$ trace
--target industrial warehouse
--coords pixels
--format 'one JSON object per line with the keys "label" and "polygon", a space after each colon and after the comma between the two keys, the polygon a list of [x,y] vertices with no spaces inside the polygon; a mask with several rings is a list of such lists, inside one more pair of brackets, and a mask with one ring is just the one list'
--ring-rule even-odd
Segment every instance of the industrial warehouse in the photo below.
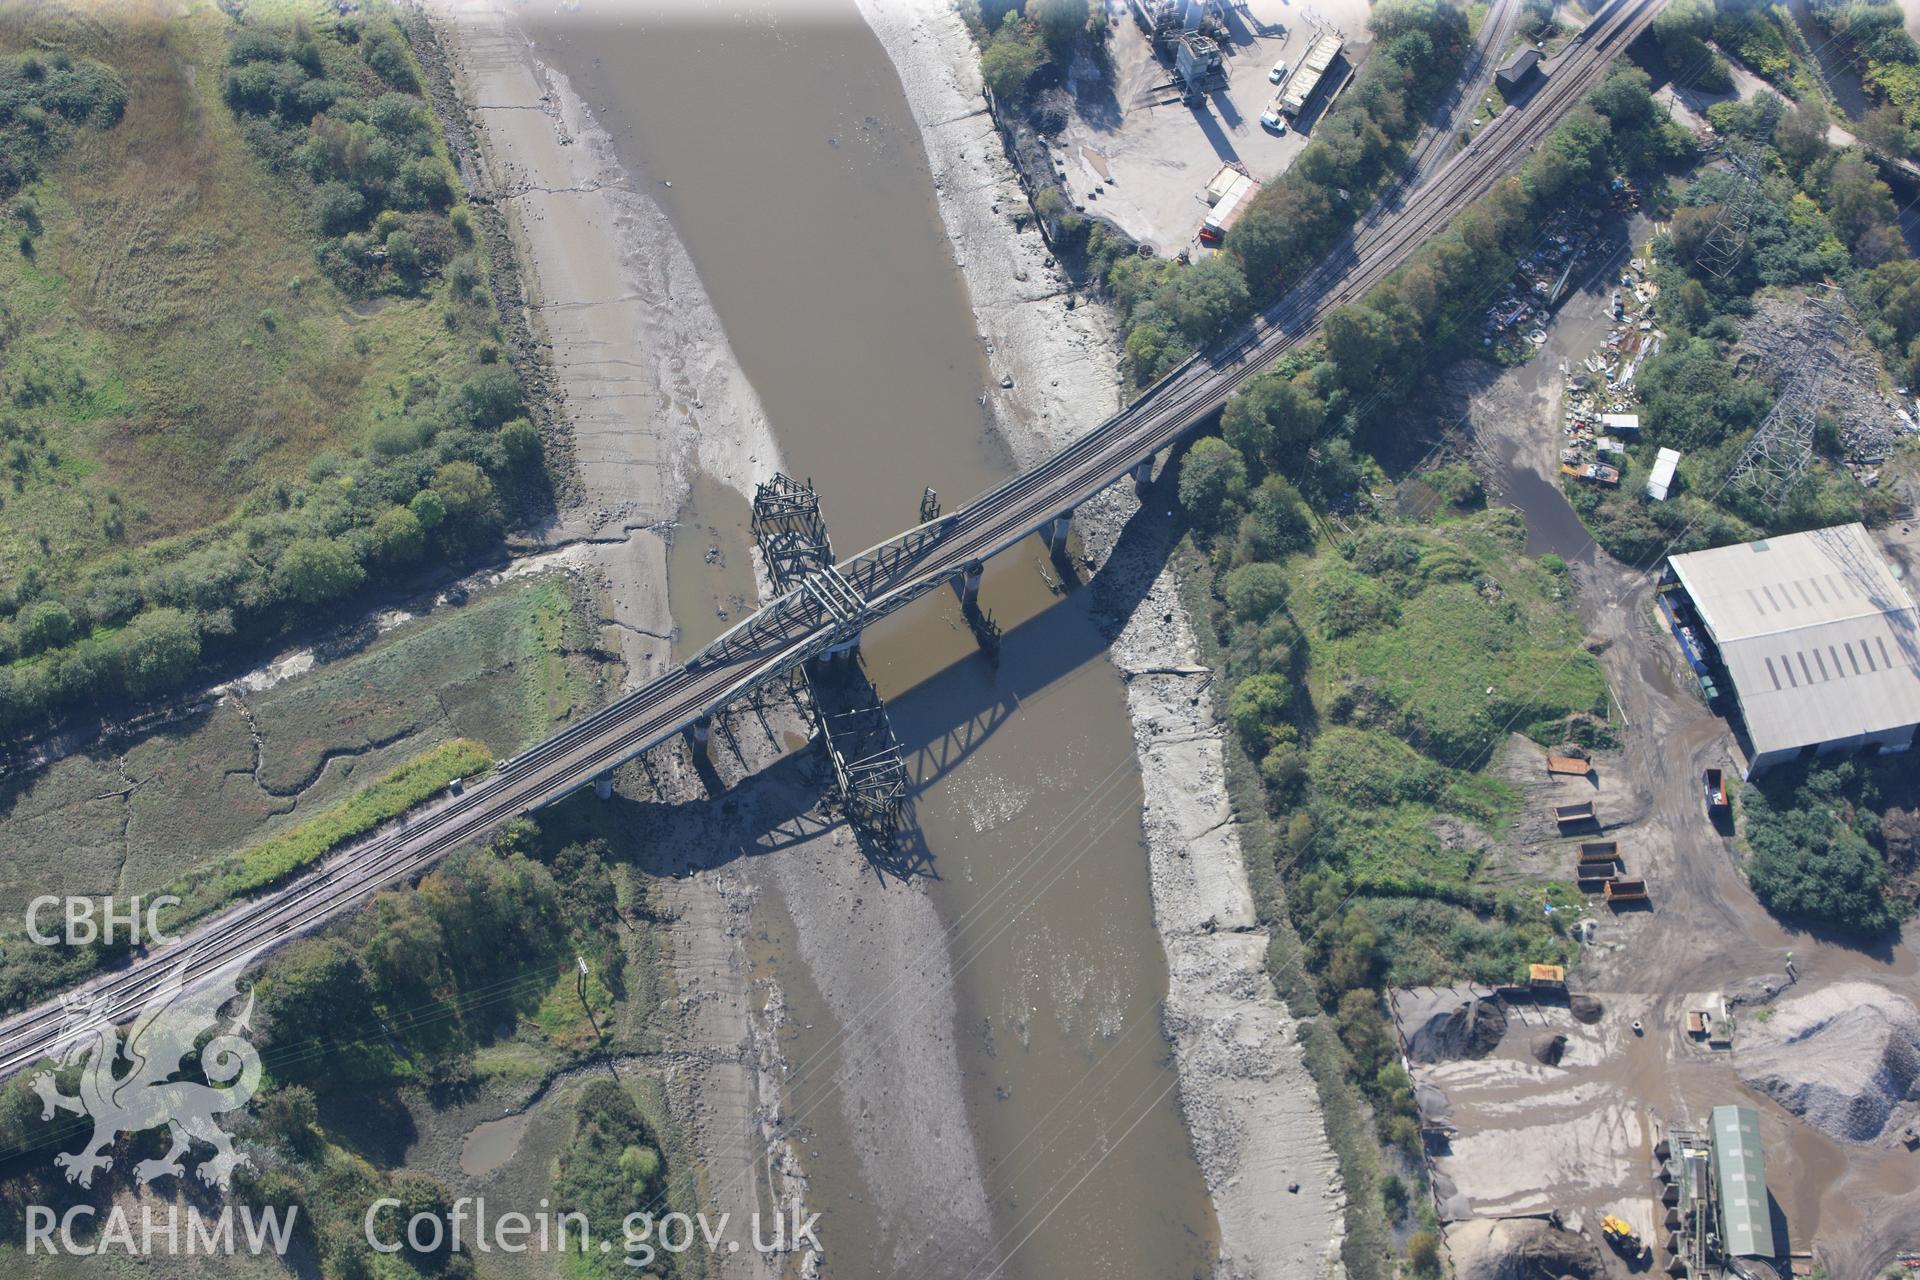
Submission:
{"label": "industrial warehouse", "polygon": [[1903,751],[1912,746],[1920,717],[1920,622],[1913,599],[1862,525],[1855,523],[1674,556],[1669,561],[1660,605],[1709,697],[1730,692],[1739,712],[1736,727],[1746,758],[1747,777],[1795,757],[1851,750]]}

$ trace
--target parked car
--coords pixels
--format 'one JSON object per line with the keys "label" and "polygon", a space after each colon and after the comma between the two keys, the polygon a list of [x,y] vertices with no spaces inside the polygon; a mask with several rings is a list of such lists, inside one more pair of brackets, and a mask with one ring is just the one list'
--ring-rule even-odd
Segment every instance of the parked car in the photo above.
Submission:
{"label": "parked car", "polygon": [[1270,107],[1260,116],[1260,123],[1269,130],[1279,135],[1285,135],[1288,130],[1288,124],[1286,119],[1276,108]]}
{"label": "parked car", "polygon": [[1288,63],[1282,59],[1275,63],[1269,73],[1269,82],[1278,85],[1285,79],[1288,69]]}

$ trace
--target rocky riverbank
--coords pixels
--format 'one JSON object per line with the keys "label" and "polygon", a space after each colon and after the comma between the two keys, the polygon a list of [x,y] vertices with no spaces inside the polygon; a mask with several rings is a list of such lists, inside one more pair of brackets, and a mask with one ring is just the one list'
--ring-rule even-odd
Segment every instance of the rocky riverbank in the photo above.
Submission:
{"label": "rocky riverbank", "polygon": [[[1169,531],[1164,513],[1143,513],[1131,493],[1116,489],[1075,516],[1086,550],[1114,597],[1139,601],[1117,626],[1111,657],[1128,682],[1128,701],[1146,796],[1145,825],[1157,925],[1171,974],[1163,1023],[1179,1065],[1181,1104],[1220,1224],[1222,1276],[1303,1278],[1337,1274],[1344,1198],[1314,1087],[1304,1065],[1294,1021],[1263,970],[1268,937],[1259,927],[1226,791],[1221,739],[1191,630],[1166,553]],[[1070,289],[1035,230],[1017,230],[1011,217],[1025,202],[981,97],[975,49],[953,10],[908,0],[859,0],[862,11],[896,65],[926,145],[940,206],[1000,388],[993,406],[1002,432],[1023,464],[1043,456],[1107,416],[1120,404],[1117,356],[1106,315],[1095,305],[1069,306]]]}

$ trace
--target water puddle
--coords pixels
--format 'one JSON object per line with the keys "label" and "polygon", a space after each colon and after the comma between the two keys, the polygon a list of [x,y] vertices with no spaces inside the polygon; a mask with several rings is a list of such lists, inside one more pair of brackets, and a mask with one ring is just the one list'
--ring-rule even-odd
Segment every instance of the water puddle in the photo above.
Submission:
{"label": "water puddle", "polygon": [[468,1133],[463,1143],[459,1161],[462,1172],[472,1178],[491,1173],[508,1163],[516,1153],[528,1127],[529,1115],[521,1114],[481,1123]]}

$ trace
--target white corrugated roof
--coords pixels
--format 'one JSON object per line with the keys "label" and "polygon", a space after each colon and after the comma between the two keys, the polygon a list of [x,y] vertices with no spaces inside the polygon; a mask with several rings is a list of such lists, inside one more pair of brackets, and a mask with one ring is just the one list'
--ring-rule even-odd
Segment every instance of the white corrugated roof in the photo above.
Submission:
{"label": "white corrugated roof", "polygon": [[1757,753],[1787,750],[1920,723],[1920,612],[1862,525],[1857,523],[1671,557],[1671,565],[1712,635],[1735,685],[1750,740]]}
{"label": "white corrugated roof", "polygon": [[1681,455],[1678,451],[1663,446],[1659,451],[1647,485],[1647,493],[1652,500],[1663,501],[1667,498]]}

